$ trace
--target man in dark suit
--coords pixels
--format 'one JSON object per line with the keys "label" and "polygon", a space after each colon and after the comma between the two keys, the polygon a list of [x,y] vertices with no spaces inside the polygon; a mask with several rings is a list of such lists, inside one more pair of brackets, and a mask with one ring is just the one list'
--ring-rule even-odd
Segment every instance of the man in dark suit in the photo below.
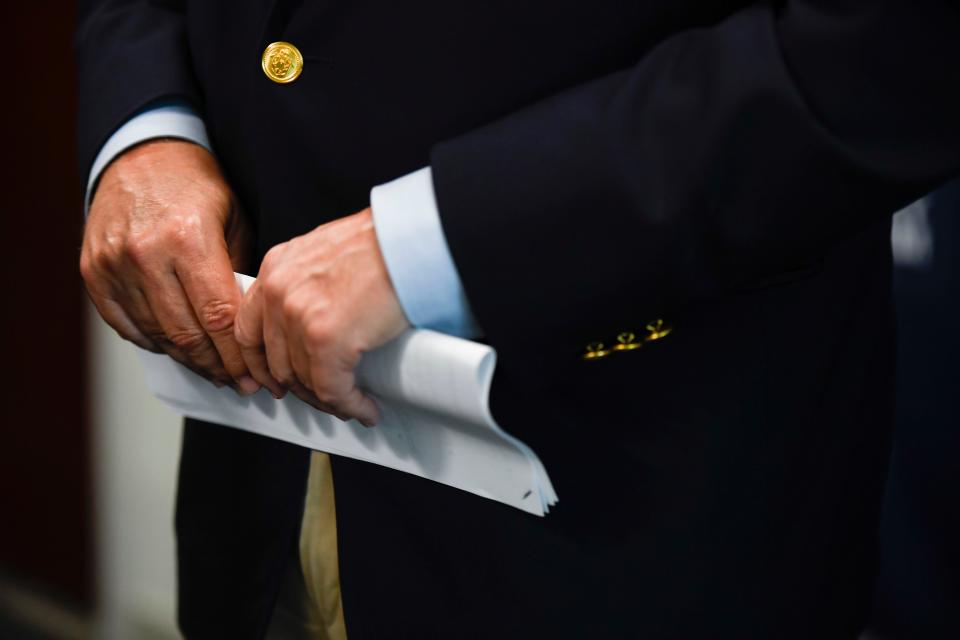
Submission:
{"label": "man in dark suit", "polygon": [[[855,638],[869,606],[878,508],[888,452],[893,366],[889,214],[960,171],[960,91],[941,82],[960,55],[960,10],[945,0],[734,2],[527,2],[521,3],[105,0],[86,14],[79,31],[80,153],[90,204],[81,268],[96,307],[123,337],[171,356],[238,392],[292,392],[323,410],[375,424],[377,408],[352,383],[357,358],[411,324],[487,340],[500,354],[491,400],[498,422],[534,447],[548,468],[562,502],[544,520],[373,465],[333,457],[342,610],[350,638],[459,637]],[[186,421],[177,518],[181,628],[189,638],[263,636],[301,531],[310,452],[226,428]],[[232,268],[258,274],[260,286],[241,300],[229,278]]]}

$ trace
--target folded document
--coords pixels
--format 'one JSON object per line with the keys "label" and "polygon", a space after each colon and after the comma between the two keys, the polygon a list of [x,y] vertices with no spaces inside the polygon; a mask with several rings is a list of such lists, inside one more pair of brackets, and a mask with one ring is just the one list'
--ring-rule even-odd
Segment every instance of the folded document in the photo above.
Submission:
{"label": "folded document", "polygon": [[[488,346],[427,330],[409,330],[393,341],[363,357],[357,370],[358,384],[377,401],[382,414],[379,425],[369,429],[352,420],[347,422],[315,409],[290,394],[278,401],[265,388],[250,397],[240,397],[228,388],[219,389],[166,356],[140,351],[149,387],[156,396],[184,415],[233,427],[321,451],[382,465],[452,486],[542,516],[558,500],[544,467],[532,449],[497,426],[489,410],[488,399],[497,353]],[[244,291],[254,278],[237,274],[238,283]]]}

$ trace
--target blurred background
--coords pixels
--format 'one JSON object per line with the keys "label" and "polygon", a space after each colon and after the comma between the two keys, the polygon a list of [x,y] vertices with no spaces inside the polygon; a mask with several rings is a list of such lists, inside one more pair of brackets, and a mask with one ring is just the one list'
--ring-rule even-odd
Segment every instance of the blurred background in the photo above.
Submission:
{"label": "blurred background", "polygon": [[[75,100],[72,34],[77,5],[66,0],[13,3],[13,42],[6,46],[11,65],[6,95],[0,102],[4,163],[0,177],[4,302],[0,348],[6,362],[0,423],[0,640],[175,638],[173,508],[180,433],[180,420],[147,393],[133,347],[121,342],[93,313],[83,293],[77,267],[82,228],[81,185],[74,154]],[[892,239],[898,266],[895,280],[901,341],[896,442],[881,532],[881,572],[877,583],[878,605],[869,638],[903,639],[960,637],[960,572],[960,374],[960,258],[960,185],[952,184],[897,215]]]}
{"label": "blurred background", "polygon": [[0,423],[0,640],[44,638],[174,638],[174,548],[172,516],[180,433],[180,420],[147,394],[134,352],[93,315],[82,288],[77,268],[82,227],[81,186],[75,155],[75,79],[72,43],[76,4],[66,0],[38,0],[7,7],[13,18],[7,50],[14,69],[0,105],[3,164],[0,205],[3,245],[0,277],[6,291],[0,334],[0,350],[6,362]]}

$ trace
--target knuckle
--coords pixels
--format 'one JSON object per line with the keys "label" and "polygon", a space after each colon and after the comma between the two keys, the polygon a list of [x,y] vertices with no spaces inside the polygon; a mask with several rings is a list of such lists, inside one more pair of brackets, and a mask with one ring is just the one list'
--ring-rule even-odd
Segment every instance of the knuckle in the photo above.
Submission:
{"label": "knuckle", "polygon": [[243,316],[238,316],[235,321],[234,328],[234,339],[242,348],[251,349],[260,346],[260,341],[258,337],[246,330],[245,325],[241,318]]}
{"label": "knuckle", "polygon": [[205,347],[207,342],[207,336],[203,332],[190,329],[186,329],[180,331],[174,332],[167,336],[170,342],[177,348],[189,353],[193,353],[198,351]]}
{"label": "knuckle", "polygon": [[268,363],[268,370],[272,378],[278,382],[282,386],[289,389],[295,385],[296,380],[291,371],[281,371]]}
{"label": "knuckle", "polygon": [[259,276],[263,287],[263,292],[266,299],[272,303],[277,303],[285,298],[286,285],[282,278],[278,276],[278,272],[274,270],[264,275]]}
{"label": "knuckle", "polygon": [[284,316],[289,319],[296,319],[303,315],[304,310],[304,306],[300,299],[295,297],[286,297],[282,303],[282,311]]}
{"label": "knuckle", "polygon": [[155,253],[157,243],[156,239],[149,236],[143,236],[129,240],[125,245],[123,251],[126,257],[132,262],[137,265],[141,265],[150,260]]}
{"label": "knuckle", "polygon": [[88,283],[96,279],[96,274],[93,263],[88,253],[84,252],[80,257],[79,268],[82,279]]}
{"label": "knuckle", "polygon": [[130,332],[124,326],[110,318],[105,316],[101,316],[106,324],[122,339],[128,341],[133,341],[133,338]]}
{"label": "knuckle", "polygon": [[176,249],[182,251],[193,248],[199,240],[201,231],[199,220],[194,216],[180,216],[170,221],[170,225],[166,233],[166,238],[170,245]]}
{"label": "knuckle", "polygon": [[199,214],[188,211],[178,211],[172,212],[168,211],[164,216],[162,222],[157,230],[157,235],[162,239],[164,244],[183,245],[193,245],[203,234],[203,223]]}
{"label": "knuckle", "polygon": [[314,348],[324,347],[332,343],[336,332],[333,329],[328,323],[314,319],[305,329],[305,336],[308,344]]}
{"label": "knuckle", "polygon": [[143,330],[142,332],[148,340],[159,346],[169,345],[170,343],[165,333],[157,330]]}
{"label": "knuckle", "polygon": [[269,273],[275,266],[275,264],[282,253],[282,245],[275,245],[268,250],[264,256],[261,266],[261,272],[265,272]]}
{"label": "knuckle", "polygon": [[[95,278],[97,273],[104,273],[112,270],[117,261],[115,252],[101,251],[91,251],[85,255],[87,266],[91,273]],[[81,262],[81,269],[83,266],[83,262]]]}
{"label": "knuckle", "polygon": [[198,313],[200,321],[203,327],[209,331],[216,332],[222,332],[233,328],[233,326],[237,311],[237,306],[233,301],[219,300],[211,300],[202,304]]}
{"label": "knuckle", "polygon": [[342,399],[339,394],[337,394],[328,389],[322,388],[317,388],[314,392],[315,397],[323,404],[333,408],[338,408],[339,405]]}
{"label": "knuckle", "polygon": [[290,374],[279,373],[274,371],[270,374],[279,384],[286,388],[293,388],[297,382],[295,377]]}
{"label": "knuckle", "polygon": [[282,302],[282,293],[273,281],[261,275],[259,279],[262,289],[263,298],[267,305],[274,306],[277,304]]}

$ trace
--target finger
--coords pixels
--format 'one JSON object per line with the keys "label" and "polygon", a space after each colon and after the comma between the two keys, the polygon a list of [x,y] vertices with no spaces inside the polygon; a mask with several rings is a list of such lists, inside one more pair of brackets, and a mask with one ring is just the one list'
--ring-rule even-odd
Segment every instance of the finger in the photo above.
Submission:
{"label": "finger", "polygon": [[126,311],[131,319],[141,332],[171,358],[202,377],[212,382],[218,387],[222,387],[232,382],[225,370],[209,371],[202,369],[188,357],[186,353],[169,339],[154,314],[143,292],[135,285],[128,285],[131,287],[118,294],[120,304]]}
{"label": "finger", "polygon": [[300,383],[296,381],[290,389],[291,393],[305,403],[323,412],[334,416],[341,420],[345,421],[350,418],[340,415],[338,415],[333,407],[320,401],[315,394]]}
{"label": "finger", "polygon": [[[145,335],[165,353],[171,358],[199,376],[208,380],[217,387],[221,388],[227,385],[235,386],[233,381],[218,360],[211,363],[197,360],[195,354],[190,354],[167,335],[170,328],[162,326],[138,281],[131,278],[117,284],[121,288],[118,294],[119,301],[137,327]],[[148,290],[162,290],[163,286],[155,284],[164,280],[158,277],[153,279],[153,284],[147,285]],[[166,285],[172,285],[174,291],[180,290],[179,283],[173,282]],[[141,273],[135,269],[129,269],[126,273]]]}
{"label": "finger", "polygon": [[310,362],[310,357],[305,342],[297,335],[291,336],[288,332],[287,337],[288,352],[291,364],[296,376],[297,380],[307,388],[315,393],[317,389],[312,378],[312,374]]}
{"label": "finger", "polygon": [[[311,352],[314,348],[315,341],[309,340],[306,335],[306,325],[300,313],[295,313],[291,316],[285,307],[283,316],[285,324],[286,342],[291,366],[298,381],[316,395],[318,388],[312,379]],[[296,300],[289,295],[284,304],[289,305]],[[324,348],[323,343],[319,343],[317,347]]]}
{"label": "finger", "polygon": [[262,290],[255,281],[241,301],[239,310],[234,325],[234,334],[242,356],[250,373],[255,380],[270,390],[277,399],[283,398],[287,390],[270,374],[264,344],[263,328],[264,324],[263,318],[264,306]]}
{"label": "finger", "polygon": [[144,334],[139,329],[121,305],[116,301],[104,296],[97,295],[91,292],[90,298],[98,312],[108,325],[112,327],[122,338],[129,341],[146,350],[156,353],[163,353],[162,349]]}
{"label": "finger", "polygon": [[233,384],[233,379],[226,370],[210,338],[201,326],[179,281],[173,271],[148,276],[141,291],[152,314],[166,338],[191,364],[211,377]]}
{"label": "finger", "polygon": [[379,410],[375,402],[357,387],[353,366],[331,366],[330,363],[336,361],[335,356],[321,359],[315,359],[311,377],[316,385],[314,392],[320,401],[331,406],[336,415],[355,418],[367,427],[375,426],[380,417]]}
{"label": "finger", "polygon": [[167,354],[172,359],[198,375],[206,379],[219,388],[223,387],[231,382],[224,372],[218,376],[202,370],[193,363],[182,350],[172,343],[166,336],[153,314],[143,294],[139,289],[124,291],[119,296],[120,300],[118,304],[123,308],[136,326],[156,348],[155,352]]}
{"label": "finger", "polygon": [[290,355],[282,316],[264,300],[263,319],[264,324],[263,337],[269,373],[283,387],[292,390],[298,380],[290,361]]}
{"label": "finger", "polygon": [[234,335],[234,323],[240,304],[241,294],[225,247],[216,247],[209,252],[206,259],[198,264],[179,265],[175,268],[176,274],[202,330],[209,336],[226,370],[245,393],[255,393],[261,386],[251,375]]}
{"label": "finger", "polygon": [[242,348],[241,353],[250,371],[251,375],[256,382],[269,390],[272,395],[277,399],[281,399],[286,396],[287,391],[283,386],[270,375],[266,354],[264,349],[248,349]]}
{"label": "finger", "polygon": [[147,300],[137,285],[133,284],[119,292],[117,298],[119,302],[138,329],[166,353],[177,349],[169,340],[153,313]]}

